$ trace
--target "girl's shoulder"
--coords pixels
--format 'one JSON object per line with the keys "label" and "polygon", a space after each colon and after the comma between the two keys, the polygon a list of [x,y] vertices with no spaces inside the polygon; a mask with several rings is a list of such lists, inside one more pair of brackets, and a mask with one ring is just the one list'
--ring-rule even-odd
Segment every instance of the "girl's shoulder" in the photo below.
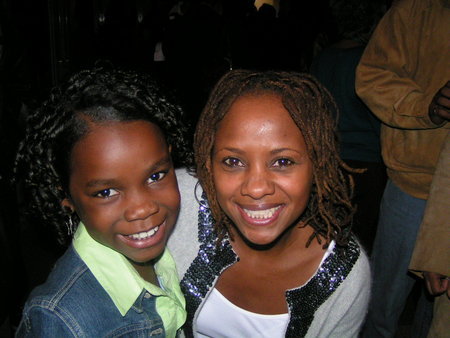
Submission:
{"label": "girl's shoulder", "polygon": [[[86,337],[109,336],[122,336],[125,332],[133,336],[149,336],[153,332],[160,332],[161,334],[154,337],[163,337],[162,321],[154,310],[154,306],[139,307],[142,301],[156,301],[155,297],[148,299],[144,297],[144,290],[125,316],[121,314],[111,298],[76,252],[72,245],[57,262],[45,283],[34,289],[24,307],[22,319],[17,330],[17,336],[24,337]],[[154,315],[150,326],[148,318]]]}

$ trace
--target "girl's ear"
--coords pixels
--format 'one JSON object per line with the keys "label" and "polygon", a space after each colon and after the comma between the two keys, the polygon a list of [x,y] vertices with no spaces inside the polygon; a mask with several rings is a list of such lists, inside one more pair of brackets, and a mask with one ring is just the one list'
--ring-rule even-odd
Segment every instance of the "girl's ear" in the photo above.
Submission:
{"label": "girl's ear", "polygon": [[61,203],[62,208],[68,211],[69,209],[71,214],[72,213],[75,211],[75,208],[72,202],[69,198],[64,198]]}

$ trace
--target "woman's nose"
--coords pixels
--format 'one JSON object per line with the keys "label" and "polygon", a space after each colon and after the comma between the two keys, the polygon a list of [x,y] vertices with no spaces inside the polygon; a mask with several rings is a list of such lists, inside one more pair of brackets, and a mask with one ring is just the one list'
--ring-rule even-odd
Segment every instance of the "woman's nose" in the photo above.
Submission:
{"label": "woman's nose", "polygon": [[126,209],[124,215],[127,221],[141,220],[145,219],[159,211],[159,204],[147,193],[135,193],[129,197]]}
{"label": "woman's nose", "polygon": [[265,170],[261,169],[251,170],[246,173],[244,180],[241,187],[241,193],[254,199],[260,199],[266,195],[270,195],[274,193],[274,185],[269,173]]}

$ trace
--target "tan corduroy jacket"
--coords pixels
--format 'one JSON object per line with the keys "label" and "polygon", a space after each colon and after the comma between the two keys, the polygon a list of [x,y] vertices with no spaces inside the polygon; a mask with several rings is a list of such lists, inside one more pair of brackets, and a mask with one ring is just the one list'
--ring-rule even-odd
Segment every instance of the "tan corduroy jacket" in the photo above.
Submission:
{"label": "tan corduroy jacket", "polygon": [[428,108],[436,92],[450,80],[450,0],[398,0],[381,20],[368,44],[357,69],[356,88],[358,94],[378,118],[383,122],[381,131],[382,153],[390,177],[398,187],[414,197],[426,199],[441,147],[450,127],[448,122],[438,126],[429,119]]}
{"label": "tan corduroy jacket", "polygon": [[442,150],[433,179],[423,221],[420,228],[410,265],[410,269],[416,271],[429,271],[439,273],[446,276],[450,276],[450,132],[449,132]]}

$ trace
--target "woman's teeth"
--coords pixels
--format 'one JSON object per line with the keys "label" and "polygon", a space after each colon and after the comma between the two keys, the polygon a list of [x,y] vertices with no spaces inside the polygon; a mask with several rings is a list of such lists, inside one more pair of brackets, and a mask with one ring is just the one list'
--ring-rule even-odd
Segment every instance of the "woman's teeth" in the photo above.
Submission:
{"label": "woman's teeth", "polygon": [[137,240],[141,240],[146,239],[153,236],[159,229],[159,226],[155,227],[150,230],[145,232],[141,232],[136,234],[128,235],[131,239]]}
{"label": "woman's teeth", "polygon": [[247,215],[251,218],[258,219],[266,219],[271,218],[274,214],[280,207],[281,206],[278,206],[276,207],[264,210],[253,210],[243,209]]}

